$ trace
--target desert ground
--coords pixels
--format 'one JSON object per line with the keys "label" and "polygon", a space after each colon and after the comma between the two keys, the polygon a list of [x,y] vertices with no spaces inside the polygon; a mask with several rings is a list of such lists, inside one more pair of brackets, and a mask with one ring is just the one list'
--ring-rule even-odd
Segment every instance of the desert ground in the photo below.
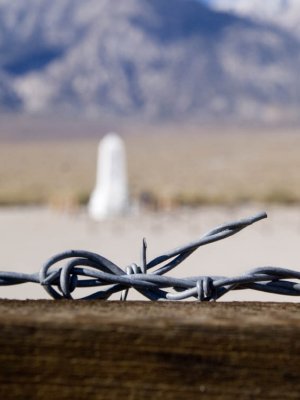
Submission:
{"label": "desert ground", "polygon": [[[268,212],[269,218],[249,227],[235,236],[201,248],[171,274],[175,276],[204,275],[237,275],[257,266],[273,265],[299,269],[300,211],[300,136],[296,129],[253,132],[226,129],[222,132],[192,129],[174,132],[169,129],[152,131],[136,130],[130,133],[120,130],[124,138],[127,150],[129,183],[133,212],[123,217],[97,222],[90,220],[86,211],[86,203],[94,184],[98,141],[105,131],[86,137],[45,137],[38,139],[29,135],[26,139],[18,137],[13,140],[2,134],[0,150],[0,227],[1,249],[0,270],[11,271],[36,272],[50,256],[68,249],[84,249],[100,253],[124,268],[133,262],[139,263],[142,237],[148,238],[148,260],[165,251],[194,240],[215,226],[251,215],[264,209]],[[0,298],[49,298],[42,288],[31,284],[0,288]],[[256,300],[297,301],[297,298],[270,295],[258,292],[243,291],[228,294],[223,300]],[[128,299],[139,299],[139,295],[132,291]],[[84,294],[79,288],[74,296],[80,297]]]}
{"label": "desert ground", "polygon": [[[300,136],[297,128],[286,130],[248,130],[244,128],[201,128],[189,127],[175,128],[170,126],[157,128],[121,128],[117,130],[124,138],[127,151],[129,186],[133,200],[148,198],[148,206],[167,209],[184,205],[194,206],[205,205],[229,205],[254,201],[279,204],[291,204],[300,202],[299,172],[300,168]],[[72,208],[86,203],[95,181],[98,140],[109,130],[102,130],[84,138],[79,136],[68,137],[60,130],[61,137],[44,134],[42,128],[40,136],[21,135],[16,140],[10,140],[2,134],[0,125],[0,205],[47,204],[56,208]]]}

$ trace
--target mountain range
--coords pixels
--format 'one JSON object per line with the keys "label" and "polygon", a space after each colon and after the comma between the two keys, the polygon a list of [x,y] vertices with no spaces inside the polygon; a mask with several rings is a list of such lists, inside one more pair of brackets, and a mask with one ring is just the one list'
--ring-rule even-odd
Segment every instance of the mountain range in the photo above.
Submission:
{"label": "mountain range", "polygon": [[32,0],[0,0],[0,108],[2,112],[15,112],[27,114],[76,115],[155,121],[182,120],[203,121],[253,121],[270,123],[299,121],[300,91],[299,75],[300,61],[300,36],[280,22],[275,23],[273,17],[262,18],[248,8],[242,10],[232,6],[233,1],[211,0],[210,4],[195,0]]}

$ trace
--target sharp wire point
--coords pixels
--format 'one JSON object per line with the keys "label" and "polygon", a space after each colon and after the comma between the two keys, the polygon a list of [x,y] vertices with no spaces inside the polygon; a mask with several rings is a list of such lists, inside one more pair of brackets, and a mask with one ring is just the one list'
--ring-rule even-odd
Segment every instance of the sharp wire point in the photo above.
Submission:
{"label": "sharp wire point", "polygon": [[142,244],[142,248],[141,265],[142,273],[145,274],[147,273],[147,253],[146,255],[147,249],[147,245],[146,238],[143,238]]}

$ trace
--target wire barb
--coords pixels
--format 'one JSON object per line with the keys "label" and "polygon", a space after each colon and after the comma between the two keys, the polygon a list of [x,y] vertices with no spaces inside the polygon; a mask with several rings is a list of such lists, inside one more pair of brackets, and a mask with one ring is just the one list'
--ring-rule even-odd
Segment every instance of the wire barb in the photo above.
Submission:
{"label": "wire barb", "polygon": [[[82,298],[107,300],[115,293],[121,293],[121,300],[126,301],[129,289],[134,288],[149,300],[185,300],[189,298],[194,298],[200,302],[217,300],[232,290],[250,289],[283,295],[300,296],[300,283],[289,279],[300,280],[300,272],[278,267],[263,267],[253,269],[243,275],[234,277],[212,276],[199,276],[179,278],[164,275],[179,265],[197,249],[202,246],[227,238],[239,232],[243,229],[267,217],[267,213],[263,212],[250,217],[216,227],[197,240],[163,254],[147,263],[147,243],[143,238],[140,265],[133,263],[124,270],[109,260],[98,254],[82,250],[71,250],[58,254],[51,258],[43,265],[38,273],[29,274],[14,272],[0,272],[0,286],[16,285],[28,282],[41,284],[50,296],[55,299],[72,299],[72,293],[78,288],[99,288],[96,292]],[[149,272],[150,268],[155,270]]]}

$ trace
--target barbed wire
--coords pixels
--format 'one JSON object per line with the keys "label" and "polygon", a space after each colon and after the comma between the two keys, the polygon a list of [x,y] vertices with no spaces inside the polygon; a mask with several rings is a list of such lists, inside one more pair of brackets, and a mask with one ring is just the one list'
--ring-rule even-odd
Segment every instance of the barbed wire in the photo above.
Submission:
{"label": "barbed wire", "polygon": [[[129,289],[133,288],[150,300],[184,300],[190,298],[194,298],[200,301],[212,301],[220,298],[231,290],[252,289],[260,291],[284,295],[300,296],[300,283],[286,279],[300,279],[300,272],[278,267],[262,267],[253,269],[240,276],[231,277],[217,276],[198,276],[179,278],[164,276],[167,272],[171,271],[186,259],[197,249],[202,246],[224,239],[237,233],[250,225],[267,217],[267,213],[263,212],[250,217],[216,227],[197,240],[163,254],[147,262],[147,248],[146,239],[143,240],[140,265],[133,263],[124,270],[109,260],[98,254],[83,250],[71,250],[56,255],[48,260],[41,268],[39,272],[30,274],[26,273],[0,271],[0,286],[16,285],[30,282],[40,284],[53,299],[73,299],[72,294],[76,288],[91,288],[96,287],[102,289],[81,299],[98,299],[107,300],[111,295],[121,292],[121,300],[126,300]],[[157,267],[152,273],[148,271]]]}

